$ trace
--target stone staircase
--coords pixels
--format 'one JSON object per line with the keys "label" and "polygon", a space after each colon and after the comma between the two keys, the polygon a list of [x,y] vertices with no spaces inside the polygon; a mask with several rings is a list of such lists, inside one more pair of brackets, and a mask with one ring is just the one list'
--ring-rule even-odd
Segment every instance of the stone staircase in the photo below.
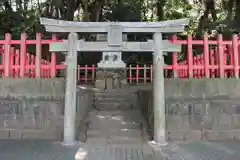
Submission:
{"label": "stone staircase", "polygon": [[111,145],[118,144],[142,144],[144,140],[145,135],[143,131],[143,119],[141,114],[134,102],[134,93],[124,90],[112,90],[108,91],[95,91],[95,98],[94,106],[93,110],[89,113],[88,120],[88,128],[86,134],[87,140],[85,141],[89,144],[113,144]]}
{"label": "stone staircase", "polygon": [[101,91],[95,92],[95,99],[94,97],[95,102],[94,102],[96,109],[104,111],[105,110],[127,110],[136,108],[135,104],[134,103],[134,93],[130,92],[131,91],[117,90],[111,90],[107,91]]}

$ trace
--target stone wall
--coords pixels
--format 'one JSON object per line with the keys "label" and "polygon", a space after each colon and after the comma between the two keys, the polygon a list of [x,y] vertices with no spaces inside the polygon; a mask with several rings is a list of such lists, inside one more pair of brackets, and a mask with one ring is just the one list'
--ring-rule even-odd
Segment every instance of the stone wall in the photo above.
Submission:
{"label": "stone wall", "polygon": [[[174,80],[165,80],[165,96],[166,116],[168,139],[171,140],[219,140],[240,139],[240,81],[236,79],[192,79],[186,80],[174,79]],[[145,118],[149,124],[149,128],[153,128],[152,99],[152,86],[146,86],[139,89],[138,96],[140,106]]]}
{"label": "stone wall", "polygon": [[86,134],[85,134],[87,127],[84,120],[88,116],[88,112],[92,109],[93,101],[93,93],[94,95],[92,88],[88,88],[84,86],[79,86],[77,87],[76,98],[77,109],[76,114],[76,133],[78,140],[83,141],[83,143],[86,139]]}
{"label": "stone wall", "polygon": [[0,79],[0,139],[61,139],[62,135],[62,123],[64,102],[64,98],[65,84],[64,79],[61,79]]}
{"label": "stone wall", "polygon": [[[45,139],[62,140],[63,136],[64,107],[65,85],[65,80],[62,78],[57,78],[55,79],[0,79],[0,139]],[[76,136],[79,137],[79,128],[81,127],[83,120],[86,116],[89,108],[91,108],[92,101],[93,95],[92,90],[82,86],[77,88],[76,97],[76,102],[77,106],[76,113]]]}

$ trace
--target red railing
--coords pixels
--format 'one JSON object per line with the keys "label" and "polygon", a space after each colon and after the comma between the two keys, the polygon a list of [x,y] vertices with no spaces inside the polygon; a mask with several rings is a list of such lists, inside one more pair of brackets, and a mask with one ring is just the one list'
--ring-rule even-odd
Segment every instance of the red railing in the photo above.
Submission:
{"label": "red railing", "polygon": [[[216,40],[209,40],[207,33],[202,40],[193,40],[190,34],[186,40],[177,40],[176,36],[173,37],[172,42],[178,44],[182,44],[183,54],[187,60],[179,61],[177,57],[179,53],[172,53],[171,64],[165,65],[164,68],[164,76],[167,78],[214,78],[239,77],[239,41],[237,35],[233,36],[232,40],[225,41],[220,34]],[[39,33],[36,34],[36,40],[28,40],[27,36],[24,32],[21,36],[21,40],[12,40],[10,34],[6,34],[5,40],[0,40],[1,49],[0,51],[1,55],[0,71],[1,77],[28,77],[32,78],[36,77],[45,78],[53,78],[57,76],[60,71],[66,69],[66,65],[59,62],[57,62],[56,53],[53,52],[49,53],[48,50],[44,51],[45,55],[49,55],[43,59],[43,45],[48,45],[53,42],[60,42],[63,40],[57,40],[56,35],[53,34],[51,39],[42,39],[42,35]],[[128,65],[127,70],[126,68],[129,83],[146,83],[152,81],[152,65]],[[96,67],[95,65],[87,66],[89,65],[78,65],[77,77],[79,81],[86,83],[90,82],[94,82]],[[35,51],[27,52],[29,45],[34,45]],[[193,51],[196,47],[198,50],[197,56],[193,56]]]}
{"label": "red railing", "polygon": [[[18,49],[14,49],[14,47],[11,47],[9,54],[9,66],[8,75],[5,75],[6,72],[5,67],[6,63],[5,65],[4,49],[2,49],[2,63],[0,66],[0,73],[2,77],[6,77],[6,76],[15,78],[20,77],[27,77],[32,78],[36,77],[35,67],[36,65],[36,56],[25,52],[24,55],[24,70],[22,70],[20,64],[21,60],[20,55],[20,50]],[[50,66],[50,62],[46,60],[42,59],[41,58],[40,65],[41,65],[40,72],[40,77],[43,78],[47,77],[51,77],[50,74],[51,74],[49,69],[48,68],[49,64]],[[19,72],[21,71],[25,71],[23,73]]]}
{"label": "red railing", "polygon": [[[218,35],[217,40],[209,40],[207,33],[202,40],[193,40],[191,35],[188,36],[187,40],[176,40],[176,37],[173,38],[173,43],[182,44],[182,46],[186,45],[187,51],[186,56],[186,60],[177,63],[177,53],[174,53],[172,58],[173,60],[173,70],[176,71],[176,76],[180,78],[221,78],[234,77],[239,78],[239,67],[240,58],[239,53],[240,55],[239,48],[239,39],[237,35],[233,35],[232,40],[223,40],[222,35]],[[193,57],[193,45],[198,48],[202,49],[202,53]]]}
{"label": "red railing", "polygon": [[[48,54],[51,56],[50,60],[43,60],[42,57],[42,46],[47,44],[47,45],[53,42],[60,41],[60,42],[63,40],[56,40],[56,35],[53,34],[51,39],[46,40],[42,39],[42,34],[37,32],[36,36],[36,40],[28,40],[27,38],[27,34],[23,33],[21,35],[21,39],[19,40],[12,40],[11,34],[6,34],[5,36],[5,40],[0,40],[0,45],[2,45],[2,63],[0,64],[1,74],[2,77],[55,77],[56,73],[56,54],[54,53]],[[27,50],[30,45],[34,45],[35,49],[35,52],[31,53],[27,53]]]}

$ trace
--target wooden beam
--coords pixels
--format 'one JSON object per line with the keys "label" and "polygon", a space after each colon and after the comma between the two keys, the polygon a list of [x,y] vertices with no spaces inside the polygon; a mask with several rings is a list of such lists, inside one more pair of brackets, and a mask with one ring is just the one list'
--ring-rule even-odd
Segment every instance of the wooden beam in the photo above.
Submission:
{"label": "wooden beam", "polygon": [[[122,43],[121,47],[109,47],[107,42],[87,42],[80,40],[76,43],[78,44],[77,49],[78,51],[87,52],[154,52],[153,41],[151,40],[147,42],[122,42]],[[162,40],[162,51],[165,52],[180,52],[181,50],[181,45],[172,43],[167,40]],[[53,52],[64,52],[68,51],[68,42],[66,41],[62,42],[55,42],[50,44],[50,51]]]}

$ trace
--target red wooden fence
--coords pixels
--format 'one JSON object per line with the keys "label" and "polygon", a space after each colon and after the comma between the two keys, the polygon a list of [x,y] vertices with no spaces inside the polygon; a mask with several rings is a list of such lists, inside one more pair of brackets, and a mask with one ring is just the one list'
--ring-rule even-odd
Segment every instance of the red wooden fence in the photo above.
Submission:
{"label": "red wooden fence", "polygon": [[[182,47],[187,49],[184,53],[186,60],[180,62],[177,58],[178,53],[172,53],[172,63],[164,66],[164,77],[169,78],[214,78],[239,77],[239,41],[237,35],[233,35],[232,40],[225,41],[220,34],[216,40],[209,40],[207,33],[202,40],[193,40],[190,34],[186,40],[177,40],[176,36],[173,37],[172,42],[178,44],[182,44]],[[28,40],[27,36],[24,32],[21,36],[21,40],[12,40],[10,34],[6,34],[5,39],[0,41],[1,48],[0,52],[1,54],[0,73],[1,77],[11,77],[18,78],[16,77],[45,78],[52,78],[56,77],[58,71],[66,69],[66,64],[57,64],[56,57],[56,53],[52,52],[48,54],[50,58],[46,60],[42,58],[42,45],[58,41],[63,41],[61,40],[57,40],[56,35],[53,34],[51,39],[42,39],[42,35],[39,33],[36,34],[36,40]],[[152,81],[152,65],[129,65],[127,68],[128,79],[130,83],[138,83],[142,82],[146,83]],[[78,69],[77,73],[78,80],[86,83],[90,81],[93,82],[95,78],[95,72],[96,68],[95,65],[89,66],[86,65],[82,66],[78,65]],[[36,50],[32,53],[27,53],[27,47],[30,45],[35,45]],[[197,53],[199,54],[193,57],[193,51],[197,47],[202,49],[202,53]]]}
{"label": "red wooden fence", "polygon": [[[193,40],[190,34],[186,40],[179,40],[173,39],[173,43],[181,44],[187,46],[187,53],[184,55],[187,55],[187,60],[177,63],[176,62],[176,52],[173,56],[173,62],[174,68],[173,68],[177,73],[178,78],[221,78],[234,77],[239,78],[239,64],[240,58],[239,53],[239,39],[237,35],[233,35],[232,40],[224,41],[222,35],[218,35],[217,40],[209,40],[207,34],[205,34],[203,40]],[[202,48],[203,52],[197,56],[193,56],[193,45],[198,45]]]}

